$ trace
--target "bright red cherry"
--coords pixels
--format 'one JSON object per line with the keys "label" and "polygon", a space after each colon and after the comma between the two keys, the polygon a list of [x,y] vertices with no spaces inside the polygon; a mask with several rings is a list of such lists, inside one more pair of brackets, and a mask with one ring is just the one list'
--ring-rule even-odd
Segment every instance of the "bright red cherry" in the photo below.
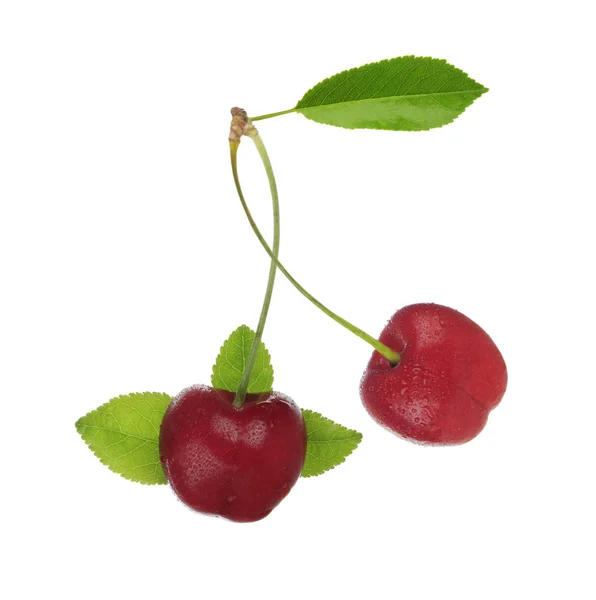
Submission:
{"label": "bright red cherry", "polygon": [[507,386],[507,371],[502,355],[487,333],[469,318],[453,309],[435,304],[415,304],[403,308],[394,314],[380,336],[380,341],[400,353],[401,361],[393,367],[388,360],[375,351],[363,376],[361,384],[361,397],[366,410],[380,424],[401,437],[424,444],[443,445],[464,443],[478,435],[485,425],[489,413],[501,400]]}
{"label": "bright red cherry", "polygon": [[220,516],[236,522],[248,522],[260,520],[269,514],[289,492],[299,477],[305,460],[306,444],[306,430],[301,411],[291,399],[277,392],[247,395],[241,408],[233,407],[234,393],[200,385],[183,390],[173,401],[165,413],[160,432],[160,457],[167,479],[180,500],[193,509],[208,514]]}

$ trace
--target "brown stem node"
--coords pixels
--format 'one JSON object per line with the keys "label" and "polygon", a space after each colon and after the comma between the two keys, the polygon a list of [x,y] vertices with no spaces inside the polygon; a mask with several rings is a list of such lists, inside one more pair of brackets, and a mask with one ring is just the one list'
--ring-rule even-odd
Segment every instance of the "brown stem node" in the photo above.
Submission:
{"label": "brown stem node", "polygon": [[229,137],[230,142],[234,142],[239,143],[242,136],[249,121],[246,111],[238,107],[233,107],[231,110],[232,118]]}
{"label": "brown stem node", "polygon": [[234,107],[231,109],[232,119],[230,127],[229,141],[239,144],[241,139],[242,135],[254,136],[258,133],[256,128],[253,124],[251,119],[248,116],[245,110],[238,107]]}

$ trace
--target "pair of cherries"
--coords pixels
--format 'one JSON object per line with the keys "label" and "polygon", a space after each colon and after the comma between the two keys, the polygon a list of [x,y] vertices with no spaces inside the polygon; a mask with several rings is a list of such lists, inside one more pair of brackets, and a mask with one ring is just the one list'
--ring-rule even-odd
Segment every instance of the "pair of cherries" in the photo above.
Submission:
{"label": "pair of cherries", "polygon": [[[205,386],[196,386],[184,390],[167,409],[160,430],[160,458],[167,478],[174,491],[185,504],[198,511],[240,522],[256,521],[268,515],[289,492],[300,476],[306,453],[306,431],[301,412],[291,399],[277,392],[248,396],[240,408],[234,407],[234,393]],[[473,321],[456,310],[436,304],[416,304],[402,308],[393,315],[378,340],[399,354],[399,360],[395,365],[375,350],[363,375],[360,392],[363,405],[374,420],[400,437],[422,444],[437,445],[463,444],[478,435],[485,425],[489,413],[501,400],[507,386],[507,371],[501,353],[486,332]]]}

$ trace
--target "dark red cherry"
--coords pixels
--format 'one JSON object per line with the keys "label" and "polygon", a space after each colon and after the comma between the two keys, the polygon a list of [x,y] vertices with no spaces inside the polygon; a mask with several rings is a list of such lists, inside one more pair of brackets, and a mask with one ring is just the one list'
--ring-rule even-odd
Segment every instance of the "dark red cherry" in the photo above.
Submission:
{"label": "dark red cherry", "polygon": [[180,500],[193,509],[207,514],[220,516],[236,522],[258,521],[268,515],[289,492],[299,477],[305,460],[306,444],[306,431],[301,411],[291,399],[277,392],[247,395],[245,403],[239,408],[233,407],[234,393],[200,385],[185,390],[175,398],[166,411],[160,430],[160,457],[167,479]]}

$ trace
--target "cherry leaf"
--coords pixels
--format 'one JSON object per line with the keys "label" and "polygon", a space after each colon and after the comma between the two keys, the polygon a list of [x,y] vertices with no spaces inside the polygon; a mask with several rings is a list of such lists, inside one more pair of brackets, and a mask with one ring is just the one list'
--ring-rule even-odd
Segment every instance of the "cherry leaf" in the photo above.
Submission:
{"label": "cherry leaf", "polygon": [[[213,366],[211,381],[214,388],[237,392],[255,335],[255,332],[245,325],[242,325],[233,332],[223,344]],[[248,393],[264,393],[272,390],[273,382],[273,368],[270,361],[270,355],[262,341],[259,346],[253,371],[249,382]]]}
{"label": "cherry leaf", "polygon": [[302,410],[307,432],[307,443],[306,458],[301,475],[303,477],[317,476],[331,469],[344,462],[346,457],[350,455],[362,440],[362,434],[338,424],[316,412],[309,410]]}
{"label": "cherry leaf", "polygon": [[163,484],[167,483],[159,458],[159,431],[164,414],[172,398],[164,393],[145,392],[119,396],[80,418],[75,425],[78,432],[89,447],[104,465],[129,480],[146,484]]}
{"label": "cherry leaf", "polygon": [[341,72],[317,84],[304,95],[294,109],[253,118],[257,120],[296,111],[317,122],[352,129],[356,128],[413,131],[427,130],[445,125],[453,121],[480,96],[488,90],[461,70],[443,60],[429,57],[404,56],[373,63]]}

